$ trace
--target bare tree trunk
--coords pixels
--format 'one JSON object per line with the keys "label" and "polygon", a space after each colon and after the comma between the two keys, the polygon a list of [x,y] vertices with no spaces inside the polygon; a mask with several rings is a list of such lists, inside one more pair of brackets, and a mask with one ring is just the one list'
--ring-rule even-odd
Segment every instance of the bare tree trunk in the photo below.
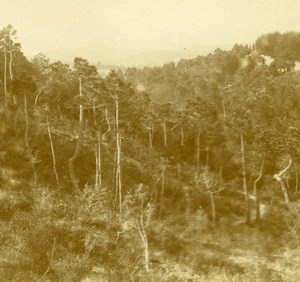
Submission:
{"label": "bare tree trunk", "polygon": [[287,191],[290,191],[289,178],[289,174],[287,174],[286,179],[286,185]]}
{"label": "bare tree trunk", "polygon": [[260,211],[260,196],[257,190],[257,184],[260,180],[261,179],[264,165],[264,160],[263,158],[259,174],[257,178],[255,180],[253,186],[253,193],[255,197],[256,215],[256,216],[255,220],[257,224],[260,222],[260,216],[261,218]]}
{"label": "bare tree trunk", "polygon": [[180,128],[181,142],[180,143],[183,148],[184,145],[184,128],[182,124]]}
{"label": "bare tree trunk", "polygon": [[226,111],[225,104],[222,96],[222,102],[223,116],[223,129],[225,132],[226,124]]}
{"label": "bare tree trunk", "polygon": [[200,131],[201,130],[197,129],[196,136],[196,164],[198,171],[200,168]]}
{"label": "bare tree trunk", "polygon": [[[10,50],[9,53],[10,56],[8,57],[10,58],[9,62],[9,66],[10,80],[11,81],[13,80],[13,76],[12,65],[13,58],[12,54],[12,50]],[[12,95],[14,104],[15,104],[17,103],[16,98],[16,97],[14,94]]]}
{"label": "bare tree trunk", "polygon": [[148,274],[150,270],[149,255],[149,247],[147,235],[145,229],[144,221],[143,219],[143,215],[141,215],[139,226],[138,230],[143,243],[144,250],[145,266],[146,271]]}
{"label": "bare tree trunk", "polygon": [[119,129],[119,106],[118,97],[116,97],[115,100],[115,116],[116,136],[117,149],[116,170],[116,191],[118,194],[119,207],[119,211],[121,212],[122,196],[122,191],[121,172],[121,143]]}
{"label": "bare tree trunk", "polygon": [[98,191],[99,187],[99,169],[98,171],[99,166],[98,151],[97,143],[96,141],[94,145],[95,159],[95,187]]}
{"label": "bare tree trunk", "polygon": [[34,105],[33,114],[36,115],[36,111],[38,99],[44,88],[41,88],[37,94],[35,98],[35,99]]}
{"label": "bare tree trunk", "polygon": [[4,73],[3,71],[4,79],[4,88],[5,102],[6,106],[8,103],[8,99],[7,84],[7,55],[6,48],[4,45]]}
{"label": "bare tree trunk", "polygon": [[216,210],[215,206],[214,193],[209,193],[210,200],[211,204],[211,209],[212,217],[211,219],[214,226],[216,226]]}
{"label": "bare tree trunk", "polygon": [[13,80],[12,65],[12,50],[9,51],[10,56],[9,67],[10,76],[10,80]]}
{"label": "bare tree trunk", "polygon": [[37,174],[35,165],[36,163],[36,159],[29,144],[29,136],[28,138],[29,130],[29,119],[28,112],[27,99],[27,95],[28,94],[24,93],[24,104],[25,122],[25,145],[27,149],[27,156],[32,166],[34,177],[34,185],[38,184],[37,183]]}
{"label": "bare tree trunk", "polygon": [[102,170],[101,153],[101,134],[102,133],[98,132],[97,140],[98,154],[98,181],[99,187],[101,190],[102,186]]}
{"label": "bare tree trunk", "polygon": [[243,183],[243,187],[245,199],[246,205],[246,223],[249,224],[251,215],[250,212],[250,201],[248,193],[247,182],[246,176],[245,161],[244,143],[243,139],[243,135],[240,136],[241,148],[241,163],[242,167]]}
{"label": "bare tree trunk", "polygon": [[[101,134],[99,130],[96,134],[96,138],[94,146],[95,158],[95,187],[98,192],[101,187],[102,187],[102,183],[101,166]],[[96,111],[95,100],[93,100],[93,115],[95,130],[97,130],[96,127],[97,127],[96,116]]]}
{"label": "bare tree trunk", "polygon": [[50,125],[48,121],[47,123],[47,127],[48,133],[51,149],[53,165],[53,169],[55,176],[58,189],[60,188],[60,184],[58,175],[56,165],[56,159],[53,143],[52,137],[50,129]]}
{"label": "bare tree trunk", "polygon": [[165,118],[163,123],[164,137],[164,147],[167,147],[167,128],[166,121]]}
{"label": "bare tree trunk", "polygon": [[215,228],[216,224],[216,209],[215,204],[214,193],[218,193],[220,191],[213,191],[213,187],[217,184],[212,184],[209,180],[207,176],[208,176],[207,174],[209,171],[207,164],[204,169],[203,176],[205,177],[203,178],[205,187],[208,192],[206,193],[209,195],[211,204],[211,220]]}
{"label": "bare tree trunk", "polygon": [[99,131],[97,135],[97,140],[95,143],[94,149],[95,153],[95,186],[97,191],[99,191],[100,188],[101,190],[102,184],[102,174],[101,169],[102,171],[101,164],[101,135]]}
{"label": "bare tree trunk", "polygon": [[289,163],[286,168],[281,171],[277,174],[274,175],[274,177],[280,184],[284,197],[285,202],[288,203],[289,203],[289,198],[287,189],[285,184],[283,178],[282,178],[289,169],[292,163],[292,159],[290,157]]}
{"label": "bare tree trunk", "polygon": [[[82,103],[82,101],[80,101],[79,116],[79,130],[78,137],[75,149],[73,156],[69,159],[69,171],[70,177],[75,194],[80,192],[79,185],[79,181],[76,175],[75,168],[75,162],[78,158],[80,154],[81,150],[83,136],[84,118],[84,109]],[[81,78],[79,78],[79,95],[81,99],[83,95],[82,92],[82,87]]]}
{"label": "bare tree trunk", "polygon": [[148,130],[148,134],[149,146],[151,150],[153,147],[153,138],[154,130],[152,122],[151,121],[150,128]]}
{"label": "bare tree trunk", "polygon": [[295,192],[297,195],[298,191],[298,173],[297,166],[295,163],[295,176],[296,180],[295,187]]}
{"label": "bare tree trunk", "polygon": [[163,204],[164,200],[163,202],[164,197],[165,185],[166,183],[165,182],[166,178],[165,180],[166,167],[165,160],[162,161],[162,165],[161,182],[160,199],[159,215],[161,216],[161,215]]}
{"label": "bare tree trunk", "polygon": [[162,199],[164,195],[165,185],[165,167],[163,170],[161,182],[161,199]]}
{"label": "bare tree trunk", "polygon": [[105,140],[106,135],[109,131],[110,132],[111,129],[110,124],[108,117],[108,111],[106,107],[105,112],[105,116],[108,127],[108,128],[104,134],[103,133],[102,140]]}
{"label": "bare tree trunk", "polygon": [[117,152],[116,150],[114,154],[113,171],[113,177],[112,182],[115,187],[115,202],[117,203],[118,196],[118,192],[117,175]]}
{"label": "bare tree trunk", "polygon": [[179,162],[177,166],[177,170],[178,182],[177,189],[180,189],[181,177],[181,165]]}

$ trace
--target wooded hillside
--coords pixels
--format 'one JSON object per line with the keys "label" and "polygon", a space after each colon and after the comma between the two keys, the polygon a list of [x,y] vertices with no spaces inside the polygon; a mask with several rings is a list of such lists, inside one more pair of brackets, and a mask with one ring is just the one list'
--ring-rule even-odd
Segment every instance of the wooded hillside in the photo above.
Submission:
{"label": "wooded hillside", "polygon": [[[295,70],[295,65],[300,59],[300,34],[293,32],[284,34],[276,33],[263,35],[251,46],[234,45],[228,52],[218,49],[209,55],[152,68],[129,68],[124,72],[114,71],[102,79],[96,68],[83,58],[75,58],[72,66],[59,62],[51,62],[41,53],[30,60],[24,56],[13,26],[6,26],[0,33],[0,281],[299,281],[300,185],[300,72]],[[267,55],[273,60],[267,65]]]}

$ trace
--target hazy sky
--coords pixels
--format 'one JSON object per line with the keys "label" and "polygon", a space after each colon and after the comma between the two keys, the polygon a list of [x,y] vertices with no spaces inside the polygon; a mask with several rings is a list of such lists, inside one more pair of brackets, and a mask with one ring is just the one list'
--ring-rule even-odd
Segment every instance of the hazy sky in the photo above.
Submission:
{"label": "hazy sky", "polygon": [[300,25],[300,0],[163,0],[0,0],[0,23],[1,27],[11,23],[18,33],[18,39],[22,44],[25,54],[29,56],[38,52],[62,48],[96,46],[108,47],[150,49],[163,49],[190,48],[194,46],[227,46],[236,42],[241,43],[253,43],[260,34],[276,31],[284,32],[292,30],[299,31]]}

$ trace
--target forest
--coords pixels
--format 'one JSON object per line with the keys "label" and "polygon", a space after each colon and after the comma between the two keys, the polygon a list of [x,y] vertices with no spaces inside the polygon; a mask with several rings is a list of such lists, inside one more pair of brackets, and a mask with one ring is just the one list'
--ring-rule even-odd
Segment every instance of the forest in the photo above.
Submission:
{"label": "forest", "polygon": [[0,31],[0,273],[0,281],[262,281],[299,281],[300,245],[300,74],[296,67],[300,59],[300,33],[295,32],[263,34],[251,46],[235,44],[230,51],[218,49],[207,55],[165,64],[161,67],[128,68],[124,71],[114,69],[105,77],[100,76],[95,65],[82,58],[75,58],[71,66],[60,61],[52,62],[41,52],[29,60],[23,53],[14,28],[10,24]]}

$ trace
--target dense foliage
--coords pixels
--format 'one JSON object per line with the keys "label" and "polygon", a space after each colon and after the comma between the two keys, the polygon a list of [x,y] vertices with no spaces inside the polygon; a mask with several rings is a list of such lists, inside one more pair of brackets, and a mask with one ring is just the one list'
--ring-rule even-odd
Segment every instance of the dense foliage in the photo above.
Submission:
{"label": "dense foliage", "polygon": [[[158,67],[112,72],[104,79],[99,75],[96,67],[83,58],[75,58],[72,67],[59,61],[51,63],[43,54],[38,54],[30,62],[22,53],[20,43],[15,42],[16,32],[10,25],[0,31],[0,234],[1,238],[0,267],[0,281],[297,281],[299,257],[300,207],[299,189],[300,141],[300,73],[293,68],[300,57],[300,35],[296,33],[262,35],[252,47],[236,45],[229,51],[216,50],[211,54]],[[275,60],[271,65],[266,64],[265,55]]]}

